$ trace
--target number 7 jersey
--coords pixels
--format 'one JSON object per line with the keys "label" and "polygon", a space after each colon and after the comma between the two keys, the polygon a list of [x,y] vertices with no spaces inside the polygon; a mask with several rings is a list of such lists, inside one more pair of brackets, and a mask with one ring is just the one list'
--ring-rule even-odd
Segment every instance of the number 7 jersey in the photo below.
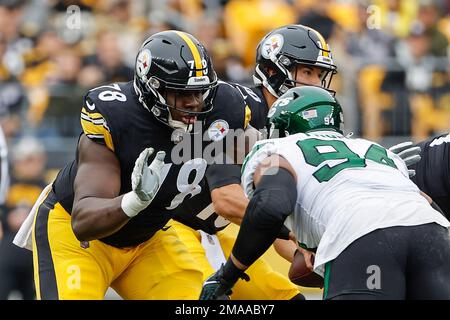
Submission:
{"label": "number 7 jersey", "polygon": [[246,193],[250,198],[254,190],[253,175],[260,162],[265,158],[275,153],[286,159],[295,170],[297,178],[297,200],[295,210],[286,220],[286,224],[296,235],[298,240],[309,248],[316,248],[315,269],[338,256],[347,246],[360,237],[376,229],[402,225],[414,225],[435,222],[447,227],[449,223],[442,215],[433,209],[419,193],[419,189],[408,179],[407,169],[401,158],[377,144],[363,139],[347,139],[340,134],[331,131],[300,133],[286,138],[260,141],[249,154],[243,166],[242,183]]}

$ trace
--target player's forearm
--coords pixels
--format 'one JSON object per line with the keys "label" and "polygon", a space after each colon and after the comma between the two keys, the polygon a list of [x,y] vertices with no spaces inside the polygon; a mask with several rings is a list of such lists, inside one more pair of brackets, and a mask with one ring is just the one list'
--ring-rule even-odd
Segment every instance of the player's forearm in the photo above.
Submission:
{"label": "player's forearm", "polygon": [[289,262],[292,262],[294,257],[295,252],[297,248],[296,244],[290,240],[276,239],[273,245],[275,249],[278,254]]}
{"label": "player's forearm", "polygon": [[88,241],[102,238],[110,235],[116,232],[124,226],[130,219],[123,211],[121,207],[121,202],[123,195],[112,199],[105,199],[90,197],[82,199],[74,203],[74,206],[72,212],[72,228],[76,237],[81,241]]}
{"label": "player's forearm", "polygon": [[[243,218],[249,202],[249,199],[245,196],[241,186],[237,184],[231,184],[229,185],[214,189],[211,193],[213,204],[214,204],[215,212],[233,223],[240,226],[242,223]],[[280,244],[280,250],[283,250],[280,255],[285,258],[293,251],[286,245]],[[284,239],[288,239],[289,231],[285,226],[279,233],[278,238]]]}
{"label": "player's forearm", "polygon": [[214,189],[211,193],[212,200],[214,205],[215,211],[218,214],[236,224],[239,225],[241,224],[247,206],[249,201],[244,195],[241,185],[236,184],[229,185]]}

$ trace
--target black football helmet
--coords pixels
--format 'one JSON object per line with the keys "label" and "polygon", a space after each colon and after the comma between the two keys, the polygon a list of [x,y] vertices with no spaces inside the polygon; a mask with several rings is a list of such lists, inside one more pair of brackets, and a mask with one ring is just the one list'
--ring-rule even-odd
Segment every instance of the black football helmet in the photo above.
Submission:
{"label": "black football helmet", "polygon": [[[217,85],[217,76],[207,51],[199,41],[191,35],[180,31],[170,30],[157,33],[146,39],[138,52],[135,63],[134,87],[140,102],[160,121],[175,129],[171,116],[170,109],[178,110],[185,113],[189,116],[202,117],[213,109],[212,103]],[[199,112],[177,108],[167,103],[167,93],[169,89],[174,92],[191,91],[200,91],[203,96],[203,109]]]}
{"label": "black football helmet", "polygon": [[[273,30],[265,36],[257,46],[256,59],[256,64],[253,77],[255,85],[264,85],[273,96],[279,97],[289,89],[296,86],[297,82],[292,74],[294,67],[298,64],[308,65],[323,68],[325,72],[322,78],[322,87],[329,88],[333,75],[337,73],[337,68],[334,64],[329,46],[321,34],[314,29],[301,25],[288,25]],[[273,69],[275,73],[270,75],[267,68]]]}

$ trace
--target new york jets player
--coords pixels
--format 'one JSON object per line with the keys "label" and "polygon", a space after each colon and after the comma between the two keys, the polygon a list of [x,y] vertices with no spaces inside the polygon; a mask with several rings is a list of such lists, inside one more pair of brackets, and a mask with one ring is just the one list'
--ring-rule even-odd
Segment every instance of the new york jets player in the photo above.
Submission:
{"label": "new york jets player", "polygon": [[342,136],[343,116],[341,106],[325,89],[304,86],[291,89],[276,101],[268,118],[272,131],[278,130],[282,138],[264,140],[256,144],[243,166],[242,184],[250,200],[232,254],[225,265],[204,283],[200,299],[218,299],[226,297],[234,284],[248,267],[270,246],[284,223],[294,232],[298,241],[309,248],[317,248],[314,264],[314,271],[324,274],[324,299],[450,299],[450,239],[448,231],[449,221],[442,215],[431,207],[426,199],[409,179],[406,165],[397,155],[370,141],[362,139],[349,139]]}

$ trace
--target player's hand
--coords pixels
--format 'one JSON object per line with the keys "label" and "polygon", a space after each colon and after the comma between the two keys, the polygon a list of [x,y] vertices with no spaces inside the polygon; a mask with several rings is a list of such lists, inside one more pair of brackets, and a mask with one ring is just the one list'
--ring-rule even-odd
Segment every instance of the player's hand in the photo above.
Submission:
{"label": "player's hand", "polygon": [[298,250],[303,256],[306,264],[306,266],[310,271],[314,271],[314,267],[315,253],[311,251],[298,247],[297,251]]}
{"label": "player's hand", "polygon": [[205,280],[203,284],[202,290],[200,295],[199,300],[229,300],[232,293],[231,289],[234,283],[228,283],[223,277],[223,264],[220,269]]}
{"label": "player's hand", "polygon": [[398,155],[405,163],[408,169],[409,178],[415,177],[415,170],[408,168],[411,166],[417,163],[421,160],[420,151],[421,153],[421,148],[418,146],[413,146],[413,142],[410,141],[397,144],[389,148],[390,151]]}
{"label": "player's hand", "polygon": [[160,173],[164,165],[165,151],[159,151],[152,162],[149,166],[147,166],[148,158],[153,154],[154,150],[153,148],[148,148],[141,152],[141,153],[137,160],[136,160],[132,175],[132,189],[138,196],[141,201],[151,201],[154,197],[160,186]]}
{"label": "player's hand", "polygon": [[124,195],[121,205],[123,210],[129,217],[133,217],[148,206],[155,196],[160,186],[160,180],[161,171],[164,165],[165,151],[159,151],[150,165],[147,165],[149,157],[153,154],[154,150],[153,148],[147,148],[140,154],[135,163],[131,178],[132,186],[132,191]]}

